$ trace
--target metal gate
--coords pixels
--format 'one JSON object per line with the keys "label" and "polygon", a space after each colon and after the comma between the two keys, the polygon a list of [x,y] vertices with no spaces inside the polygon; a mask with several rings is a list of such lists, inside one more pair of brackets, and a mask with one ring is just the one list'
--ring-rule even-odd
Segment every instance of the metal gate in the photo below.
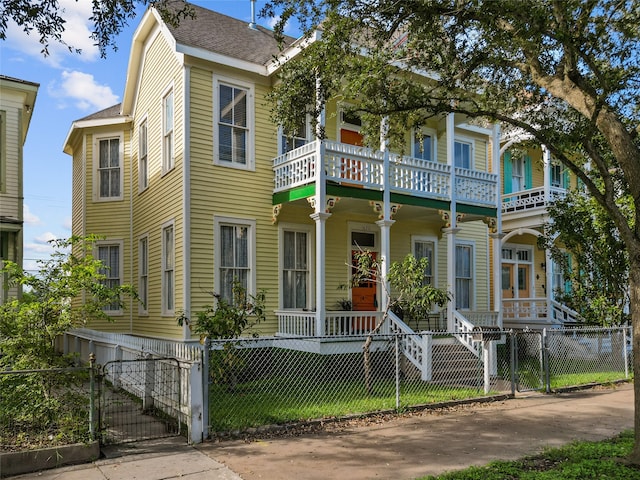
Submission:
{"label": "metal gate", "polygon": [[544,389],[543,337],[541,332],[524,332],[515,332],[511,334],[511,346],[513,354],[512,358],[515,386],[518,392],[524,392]]}
{"label": "metal gate", "polygon": [[107,362],[101,369],[98,382],[100,390],[98,410],[98,430],[101,440],[105,444],[123,443],[170,436],[181,435],[182,412],[180,368],[178,360],[174,358],[154,358],[150,357],[130,360],[119,360]]}

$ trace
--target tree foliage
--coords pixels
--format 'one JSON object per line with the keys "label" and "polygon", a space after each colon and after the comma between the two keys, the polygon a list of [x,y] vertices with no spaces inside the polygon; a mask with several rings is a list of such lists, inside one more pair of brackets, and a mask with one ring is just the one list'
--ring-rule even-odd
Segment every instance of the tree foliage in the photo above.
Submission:
{"label": "tree foliage", "polygon": [[573,192],[565,198],[557,201],[548,210],[553,221],[548,225],[541,245],[550,250],[552,258],[562,269],[563,279],[571,284],[570,290],[555,292],[556,298],[580,314],[588,324],[603,326],[620,325],[628,322],[629,291],[628,286],[629,267],[628,254],[611,218],[602,207],[591,198],[577,192]]}
{"label": "tree foliage", "polygon": [[[97,237],[91,236],[51,241],[56,249],[49,260],[39,260],[39,270],[33,274],[26,271],[13,262],[5,261],[5,266],[0,272],[6,274],[10,285],[20,285],[28,291],[21,299],[13,299],[0,306],[0,368],[27,369],[51,367],[64,360],[56,354],[55,339],[69,329],[84,326],[88,320],[102,319],[111,320],[103,308],[112,305],[125,306],[125,296],[136,297],[134,289],[128,285],[111,286],[107,284],[104,264],[92,255]],[[83,304],[72,305],[72,299],[84,296]]]}
{"label": "tree foliage", "polygon": [[[500,1],[444,0],[390,2],[382,0],[271,0],[263,13],[280,13],[280,32],[287,21],[295,17],[308,32],[321,25],[322,42],[314,42],[297,58],[282,64],[281,82],[273,94],[273,119],[288,128],[300,122],[302,112],[317,113],[320,102],[338,94],[355,101],[369,125],[367,133],[373,144],[377,134],[376,120],[388,115],[391,138],[399,145],[405,129],[422,125],[431,117],[456,111],[478,121],[500,122],[504,127],[544,145],[579,179],[615,225],[630,261],[629,287],[635,351],[640,351],[640,144],[640,5],[636,0],[507,0]],[[636,442],[631,461],[640,464],[640,381],[636,385]],[[621,207],[620,199],[628,194],[633,203]],[[640,355],[635,355],[635,369],[640,372]]]}
{"label": "tree foliage", "polygon": [[[105,57],[109,48],[118,49],[115,40],[118,34],[128,25],[128,21],[136,16],[136,6],[141,5],[149,5],[156,8],[165,22],[175,25],[182,19],[193,15],[193,10],[184,0],[92,0],[92,14],[89,19],[93,26],[91,38],[100,51],[101,57]],[[0,6],[0,40],[6,39],[6,32],[8,25],[12,19],[25,33],[38,35],[39,41],[43,47],[42,52],[46,57],[51,42],[65,45],[70,51],[81,52],[75,46],[66,43],[62,36],[66,29],[65,10],[58,0],[3,0]]]}

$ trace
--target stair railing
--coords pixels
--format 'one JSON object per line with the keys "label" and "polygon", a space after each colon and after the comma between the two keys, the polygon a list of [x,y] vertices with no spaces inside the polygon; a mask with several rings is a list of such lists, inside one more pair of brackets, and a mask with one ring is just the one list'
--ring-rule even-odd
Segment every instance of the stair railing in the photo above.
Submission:
{"label": "stair railing", "polygon": [[474,326],[474,324],[467,320],[458,310],[454,310],[453,314],[454,326],[454,336],[470,351],[476,356],[480,358],[481,350],[479,342],[473,342],[472,333]]}

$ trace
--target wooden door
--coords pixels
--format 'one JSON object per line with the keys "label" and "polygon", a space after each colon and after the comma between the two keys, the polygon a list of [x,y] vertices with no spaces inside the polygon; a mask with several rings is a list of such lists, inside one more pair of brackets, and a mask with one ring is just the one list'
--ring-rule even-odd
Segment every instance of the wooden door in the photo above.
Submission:
{"label": "wooden door", "polygon": [[[341,177],[348,180],[353,180],[362,181],[362,163],[361,161],[349,158],[342,158],[341,173]],[[346,129],[340,129],[340,141],[343,143],[358,146],[363,146],[363,137],[359,132]],[[345,182],[343,182],[343,185],[362,187],[362,185]]]}
{"label": "wooden door", "polygon": [[[375,278],[371,278],[356,285],[353,285],[351,289],[352,307],[353,311],[377,311],[378,307],[377,296],[377,287]],[[373,316],[355,317],[353,327],[355,331],[362,332],[367,332],[373,329],[375,326],[376,317]],[[356,255],[360,251],[352,250],[352,265],[356,265]],[[377,257],[377,252],[370,252],[370,254],[375,260]]]}

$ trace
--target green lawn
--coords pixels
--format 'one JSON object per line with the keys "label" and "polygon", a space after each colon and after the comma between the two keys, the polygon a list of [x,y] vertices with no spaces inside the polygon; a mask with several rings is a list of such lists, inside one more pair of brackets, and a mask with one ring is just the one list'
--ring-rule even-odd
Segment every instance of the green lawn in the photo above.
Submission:
{"label": "green lawn", "polygon": [[[374,391],[369,395],[363,380],[315,381],[311,379],[300,379],[293,381],[289,378],[280,380],[273,379],[242,383],[233,389],[220,385],[212,385],[210,391],[210,428],[214,431],[222,432],[266,425],[367,413],[396,408],[395,384],[394,380],[377,380],[373,383]],[[423,382],[412,382],[401,387],[400,409],[411,406],[473,398],[485,395],[479,388],[460,388],[436,386]]]}
{"label": "green lawn", "polygon": [[438,476],[425,476],[421,480],[558,480],[575,480],[596,479],[619,480],[640,480],[640,468],[626,465],[624,459],[631,452],[633,445],[633,431],[626,431],[617,437],[599,442],[578,442],[559,448],[549,449],[542,454],[511,462],[494,462],[482,467],[471,467],[467,469]]}

